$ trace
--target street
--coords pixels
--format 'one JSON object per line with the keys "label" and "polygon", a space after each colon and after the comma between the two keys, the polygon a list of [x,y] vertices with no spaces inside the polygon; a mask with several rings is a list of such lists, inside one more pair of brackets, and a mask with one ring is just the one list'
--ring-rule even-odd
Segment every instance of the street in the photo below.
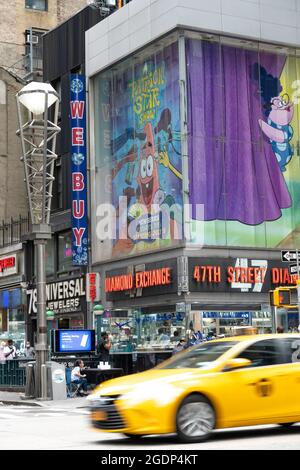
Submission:
{"label": "street", "polygon": [[191,445],[178,443],[175,437],[170,435],[163,437],[151,436],[138,441],[130,440],[120,434],[99,433],[92,430],[89,425],[88,416],[88,410],[84,407],[71,410],[63,406],[59,407],[5,406],[0,406],[0,450],[7,450],[91,450],[106,451],[155,450],[159,451],[168,450],[273,450],[298,450],[300,446],[300,424],[288,430],[277,426],[265,426],[261,427],[225,430],[215,432],[210,440],[204,443],[192,444]]}

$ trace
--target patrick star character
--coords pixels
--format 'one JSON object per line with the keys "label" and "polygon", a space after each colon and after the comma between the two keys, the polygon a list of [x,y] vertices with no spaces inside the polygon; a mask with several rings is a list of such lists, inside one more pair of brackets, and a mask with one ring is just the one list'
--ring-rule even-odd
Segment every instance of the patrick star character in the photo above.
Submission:
{"label": "patrick star character", "polygon": [[149,123],[147,123],[144,129],[146,136],[146,142],[142,149],[140,161],[139,173],[137,179],[138,184],[140,189],[140,195],[141,201],[147,208],[149,210],[154,202],[155,195],[158,191],[160,186],[159,181],[158,164],[155,155],[155,145],[154,138],[152,130],[152,125]]}
{"label": "patrick star character", "polygon": [[286,165],[291,161],[293,154],[293,150],[289,142],[290,142],[293,136],[293,129],[290,124],[293,118],[294,112],[294,106],[292,102],[291,103],[289,97],[286,93],[285,95],[272,98],[271,103],[271,109],[268,117],[268,121],[266,122],[260,119],[259,124],[263,132],[269,139],[281,170],[282,172],[286,172]]}

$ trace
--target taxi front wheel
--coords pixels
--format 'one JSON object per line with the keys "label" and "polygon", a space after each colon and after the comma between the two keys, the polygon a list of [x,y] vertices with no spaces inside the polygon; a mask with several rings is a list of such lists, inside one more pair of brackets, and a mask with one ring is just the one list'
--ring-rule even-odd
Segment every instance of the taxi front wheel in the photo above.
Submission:
{"label": "taxi front wheel", "polygon": [[184,442],[200,442],[205,440],[209,437],[215,426],[216,417],[214,409],[210,402],[203,396],[197,394],[193,394],[186,398],[182,403],[177,413],[176,423],[177,429],[177,434],[180,440]]}

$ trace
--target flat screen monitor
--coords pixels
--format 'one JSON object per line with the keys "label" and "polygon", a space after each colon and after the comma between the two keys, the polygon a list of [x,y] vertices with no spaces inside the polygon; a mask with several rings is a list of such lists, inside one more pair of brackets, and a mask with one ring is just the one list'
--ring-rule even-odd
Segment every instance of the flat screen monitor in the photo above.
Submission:
{"label": "flat screen monitor", "polygon": [[91,353],[95,351],[95,330],[53,330],[53,348],[55,353],[70,354],[76,354]]}

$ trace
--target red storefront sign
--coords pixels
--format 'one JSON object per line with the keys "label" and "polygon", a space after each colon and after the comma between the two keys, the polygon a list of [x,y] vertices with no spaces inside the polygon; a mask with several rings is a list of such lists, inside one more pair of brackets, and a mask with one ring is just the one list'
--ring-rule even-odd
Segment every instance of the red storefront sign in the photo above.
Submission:
{"label": "red storefront sign", "polygon": [[86,277],[86,300],[89,302],[93,302],[101,300],[101,293],[100,278],[100,274],[98,273],[88,273]]}
{"label": "red storefront sign", "polygon": [[[6,275],[15,274],[16,272],[16,255],[15,255],[8,257],[4,258],[0,258],[0,273],[3,275],[8,274]],[[14,270],[13,271],[13,272],[10,271]]]}
{"label": "red storefront sign", "polygon": [[171,275],[172,271],[170,267],[165,267],[161,268],[147,271],[139,271],[134,274],[129,274],[119,275],[111,277],[107,277],[105,280],[105,293],[127,291],[135,288],[139,289],[142,288],[146,288],[158,286],[170,285],[172,281]]}

